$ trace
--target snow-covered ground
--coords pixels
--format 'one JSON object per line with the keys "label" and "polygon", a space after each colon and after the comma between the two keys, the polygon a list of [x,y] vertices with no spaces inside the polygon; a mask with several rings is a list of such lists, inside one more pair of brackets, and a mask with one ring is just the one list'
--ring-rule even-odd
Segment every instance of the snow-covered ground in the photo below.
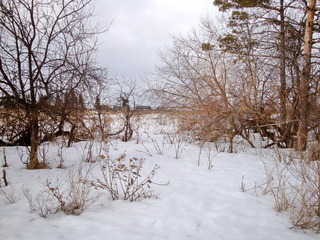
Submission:
{"label": "snow-covered ground", "polygon": [[[128,158],[135,157],[146,159],[143,168],[145,174],[149,173],[156,164],[160,166],[153,180],[158,183],[170,183],[166,186],[156,185],[151,185],[155,197],[132,202],[120,200],[112,201],[110,196],[103,192],[98,200],[91,205],[79,216],[68,215],[61,213],[50,215],[46,218],[42,218],[35,212],[30,212],[29,205],[22,189],[27,188],[35,195],[43,189],[43,182],[48,178],[53,179],[61,177],[66,170],[75,166],[80,162],[83,154],[86,150],[84,142],[74,144],[71,148],[63,148],[66,169],[58,169],[57,144],[51,142],[47,156],[52,168],[44,170],[26,170],[17,153],[17,148],[6,148],[6,155],[9,166],[6,170],[10,184],[6,191],[11,187],[15,197],[15,203],[11,204],[0,194],[0,239],[13,240],[31,240],[36,239],[51,240],[103,240],[107,239],[116,240],[144,240],[158,239],[175,240],[185,239],[218,240],[238,239],[253,240],[271,239],[276,240],[303,240],[320,239],[320,236],[309,232],[291,230],[288,213],[278,213],[274,211],[272,198],[265,196],[258,196],[252,191],[241,192],[241,183],[245,184],[246,188],[252,187],[255,182],[261,182],[265,177],[262,160],[266,162],[274,160],[272,158],[262,157],[249,151],[243,151],[233,154],[223,152],[218,153],[211,148],[212,168],[208,169],[208,154],[209,148],[203,149],[198,167],[199,147],[192,143],[183,143],[181,155],[177,160],[175,147],[163,140],[163,124],[150,124],[150,126],[140,129],[141,133],[137,142],[137,135],[132,141],[125,143],[118,140],[112,140],[109,151],[111,158],[116,158],[125,153]],[[159,154],[155,142],[163,149],[163,155]],[[100,170],[97,166],[92,173],[98,175]]]}

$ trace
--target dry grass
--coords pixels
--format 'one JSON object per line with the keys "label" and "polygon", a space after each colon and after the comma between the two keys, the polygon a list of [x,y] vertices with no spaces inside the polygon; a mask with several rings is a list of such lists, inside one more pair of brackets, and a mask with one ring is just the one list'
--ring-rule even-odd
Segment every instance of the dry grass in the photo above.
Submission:
{"label": "dry grass", "polygon": [[315,158],[314,150],[319,151],[316,149],[309,148],[304,154],[293,152],[278,152],[277,154],[278,158],[270,168],[265,163],[266,180],[258,187],[263,194],[271,194],[273,197],[276,211],[288,211],[290,214],[290,220],[292,224],[292,228],[301,229],[311,229],[320,234],[320,160]]}

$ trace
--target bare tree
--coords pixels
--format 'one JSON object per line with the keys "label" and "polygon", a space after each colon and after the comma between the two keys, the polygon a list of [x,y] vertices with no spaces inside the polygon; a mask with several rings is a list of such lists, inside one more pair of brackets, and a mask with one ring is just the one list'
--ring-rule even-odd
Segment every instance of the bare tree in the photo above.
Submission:
{"label": "bare tree", "polygon": [[117,95],[118,93],[118,105],[119,103],[121,109],[120,113],[120,117],[123,124],[122,133],[122,141],[126,142],[130,140],[131,139],[133,134],[132,121],[133,117],[135,113],[135,109],[137,97],[137,85],[136,80],[130,79],[118,78],[115,80],[118,90]]}
{"label": "bare tree", "polygon": [[[242,122],[246,117],[246,105],[242,104],[244,97],[241,92],[243,83],[239,77],[239,72],[236,68],[235,59],[222,52],[218,47],[218,40],[217,31],[208,31],[207,26],[202,24],[202,31],[205,30],[203,35],[195,31],[186,37],[174,37],[172,47],[168,48],[161,56],[162,60],[162,65],[158,67],[155,84],[152,93],[160,97],[165,105],[176,109],[180,116],[180,126],[181,130],[187,131],[200,140],[211,141],[215,141],[221,137],[227,136],[230,143],[230,147],[229,151],[232,152],[233,148],[232,144],[234,136],[238,134],[242,136],[253,146],[252,142],[245,136],[244,132],[246,129]],[[205,44],[202,43],[205,38]]]}
{"label": "bare tree", "polygon": [[89,21],[93,9],[92,0],[83,0],[79,1],[69,0],[8,0],[0,2],[0,88],[1,98],[14,104],[16,112],[23,113],[24,117],[23,123],[26,132],[30,133],[30,161],[28,165],[29,169],[43,168],[38,159],[38,146],[40,142],[40,114],[50,112],[50,106],[55,96],[75,89],[87,89],[90,84],[98,80],[93,64],[96,47],[97,35],[100,31],[97,27],[91,27]]}
{"label": "bare tree", "polygon": [[297,144],[296,148],[301,151],[306,150],[307,142],[308,129],[309,107],[309,101],[311,77],[311,55],[313,39],[313,35],[314,21],[316,9],[316,0],[310,0],[308,5],[306,7],[307,16],[305,29],[304,40],[303,58],[302,69],[301,81],[299,91],[300,97],[299,95],[300,100],[299,121],[299,125],[297,137]]}

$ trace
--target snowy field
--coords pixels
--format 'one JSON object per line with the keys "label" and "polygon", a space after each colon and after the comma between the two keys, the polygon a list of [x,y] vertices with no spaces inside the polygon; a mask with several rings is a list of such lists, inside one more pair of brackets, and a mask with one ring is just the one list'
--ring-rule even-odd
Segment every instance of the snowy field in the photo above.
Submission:
{"label": "snowy field", "polygon": [[[6,192],[13,191],[14,203],[10,204],[6,198],[0,195],[0,239],[7,240],[40,240],[108,240],[150,240],[154,239],[179,240],[187,239],[216,240],[242,239],[247,240],[303,240],[320,239],[315,233],[291,229],[288,213],[275,213],[273,200],[270,196],[258,195],[253,191],[241,191],[241,184],[249,189],[256,183],[262,182],[265,178],[263,162],[274,161],[272,157],[263,157],[254,150],[247,147],[239,147],[238,153],[232,154],[224,152],[217,153],[213,148],[203,148],[199,159],[199,147],[194,143],[182,142],[177,153],[177,145],[171,144],[164,133],[165,126],[157,122],[148,121],[149,125],[144,124],[130,142],[125,143],[115,139],[108,145],[110,157],[114,159],[125,153],[128,159],[133,157],[144,158],[143,174],[148,174],[156,165],[160,166],[155,175],[153,181],[160,184],[151,184],[152,193],[153,197],[139,200],[134,202],[119,200],[113,201],[106,191],[100,190],[100,198],[92,204],[80,216],[68,215],[60,212],[43,218],[35,211],[31,211],[23,189],[29,189],[34,196],[43,190],[43,184],[47,178],[54,182],[57,178],[61,178],[68,169],[77,167],[88,150],[88,144],[84,142],[75,143],[71,148],[63,148],[62,155],[65,168],[61,169],[56,167],[59,163],[58,153],[59,143],[50,143],[46,156],[52,169],[27,171],[24,164],[20,161],[20,157],[27,157],[23,154],[24,148],[6,148],[6,155],[9,166],[6,170],[9,186],[5,188]],[[84,163],[93,167],[90,177],[93,179],[101,173],[99,161],[95,163]],[[93,155],[98,153],[95,149]],[[97,142],[95,147],[99,148]]]}

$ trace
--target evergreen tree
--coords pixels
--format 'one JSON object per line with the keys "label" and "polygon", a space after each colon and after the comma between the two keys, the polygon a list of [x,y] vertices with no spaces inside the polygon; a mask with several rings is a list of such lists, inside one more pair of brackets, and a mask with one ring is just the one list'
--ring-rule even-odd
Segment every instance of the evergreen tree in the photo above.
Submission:
{"label": "evergreen tree", "polygon": [[[268,58],[268,66],[273,66],[272,74],[277,73],[271,79],[278,87],[279,102],[275,103],[278,107],[278,116],[276,128],[279,136],[278,141],[285,147],[292,147],[294,143],[297,126],[296,119],[298,115],[297,107],[300,103],[299,92],[300,67],[301,63],[302,55],[300,50],[303,42],[302,38],[304,30],[304,26],[300,23],[304,21],[304,12],[302,3],[298,1],[291,1],[279,0],[275,1],[263,0],[215,0],[214,5],[218,6],[221,11],[231,11],[228,24],[229,30],[226,34],[220,37],[220,47],[225,51],[236,55],[243,60],[245,55],[246,59],[253,56],[257,59]],[[267,66],[260,66],[261,69]]]}

